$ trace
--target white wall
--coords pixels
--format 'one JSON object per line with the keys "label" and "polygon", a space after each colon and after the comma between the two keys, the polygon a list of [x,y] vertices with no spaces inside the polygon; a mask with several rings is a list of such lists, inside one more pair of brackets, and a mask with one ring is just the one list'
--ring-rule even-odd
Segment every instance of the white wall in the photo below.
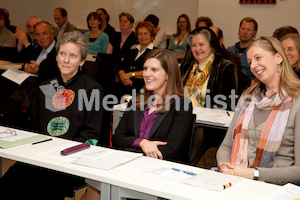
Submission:
{"label": "white wall", "polygon": [[122,11],[131,13],[134,17],[136,21],[143,20],[149,14],[156,14],[160,19],[160,26],[166,30],[167,34],[173,34],[176,30],[176,22],[177,18],[180,14],[185,13],[191,18],[192,29],[195,25],[195,21],[198,16],[210,16],[216,26],[220,27],[223,31],[225,39],[225,46],[231,45],[238,41],[238,35],[237,35],[239,23],[242,18],[248,16],[254,17],[259,23],[257,37],[264,35],[272,35],[275,29],[284,25],[291,25],[295,27],[300,31],[300,11],[299,13],[300,4],[300,0],[277,0],[277,5],[240,5],[238,0],[24,0],[0,0],[0,6],[6,8],[10,12],[12,24],[18,26],[25,28],[26,20],[33,15],[37,15],[54,24],[53,15],[53,10],[57,7],[63,7],[67,9],[70,22],[80,28],[87,28],[86,22],[86,18],[89,13],[101,7],[105,8],[109,13],[111,17],[110,23],[119,31],[118,16]]}
{"label": "white wall", "polygon": [[239,24],[242,18],[247,17],[253,17],[258,23],[258,31],[256,37],[257,38],[261,36],[272,36],[275,29],[281,26],[290,25],[296,27],[300,32],[300,0],[277,0],[277,4],[273,5],[247,5],[239,4],[239,0],[199,0],[198,16],[210,16],[213,21],[214,25],[219,27],[222,29],[224,36],[224,43],[226,47],[232,45],[238,41],[238,30]]}

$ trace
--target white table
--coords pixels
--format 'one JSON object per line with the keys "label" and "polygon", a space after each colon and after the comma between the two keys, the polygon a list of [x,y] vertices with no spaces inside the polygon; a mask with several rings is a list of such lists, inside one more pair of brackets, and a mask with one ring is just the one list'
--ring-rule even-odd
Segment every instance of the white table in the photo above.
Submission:
{"label": "white table", "polygon": [[[63,160],[53,159],[37,155],[38,153],[57,148],[70,144],[75,145],[79,143],[73,141],[57,138],[53,138],[53,140],[35,145],[28,144],[6,149],[0,149],[0,156],[6,158],[31,164],[87,178],[96,181],[98,184],[98,188],[101,189],[101,200],[116,199],[121,199],[121,197],[146,197],[146,199],[156,199],[156,196],[169,199],[213,199],[221,199],[236,200],[241,199],[248,200],[257,199],[280,187],[279,186],[251,180],[244,179],[236,185],[230,188],[220,192],[213,191],[199,188],[185,184],[175,183],[168,181],[132,173],[132,170],[147,166],[154,163],[161,164],[165,166],[188,170],[198,173],[204,170],[203,169],[167,161],[154,159],[146,157],[141,157],[125,164],[108,171],[88,167],[72,164]],[[104,147],[96,147],[100,148]]]}

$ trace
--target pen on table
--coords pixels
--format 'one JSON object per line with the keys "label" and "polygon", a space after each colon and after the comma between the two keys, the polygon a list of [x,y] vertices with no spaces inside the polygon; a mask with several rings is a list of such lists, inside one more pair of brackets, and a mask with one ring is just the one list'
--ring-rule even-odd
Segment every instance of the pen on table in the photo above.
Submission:
{"label": "pen on table", "polygon": [[228,111],[227,110],[226,112],[229,117],[230,115]]}
{"label": "pen on table", "polygon": [[32,145],[33,145],[45,142],[50,141],[53,139],[51,138],[44,140],[32,143]]}
{"label": "pen on table", "polygon": [[197,174],[189,171],[181,170],[183,169],[172,168],[172,170],[173,170],[184,173],[190,175],[197,175]]}

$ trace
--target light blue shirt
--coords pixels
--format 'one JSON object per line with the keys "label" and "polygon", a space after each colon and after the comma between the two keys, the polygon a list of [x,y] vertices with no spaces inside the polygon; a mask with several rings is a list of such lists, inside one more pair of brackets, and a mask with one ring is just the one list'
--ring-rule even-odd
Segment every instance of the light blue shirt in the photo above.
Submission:
{"label": "light blue shirt", "polygon": [[106,53],[109,43],[109,38],[107,34],[102,31],[99,35],[97,39],[93,42],[90,42],[89,37],[90,31],[84,33],[85,38],[86,37],[88,44],[89,49],[88,54],[97,55],[99,53]]}

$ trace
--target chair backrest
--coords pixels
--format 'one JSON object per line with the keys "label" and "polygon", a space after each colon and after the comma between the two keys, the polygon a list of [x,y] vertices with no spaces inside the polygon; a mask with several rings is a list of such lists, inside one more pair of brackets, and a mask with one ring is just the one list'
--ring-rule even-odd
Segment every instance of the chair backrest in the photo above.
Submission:
{"label": "chair backrest", "polygon": [[1,60],[14,61],[14,58],[15,60],[17,56],[16,55],[16,48],[10,47],[6,47],[0,46],[0,58]]}
{"label": "chair backrest", "polygon": [[192,143],[193,144],[194,131],[196,123],[196,114],[193,114],[193,122],[192,127],[190,133],[185,142],[184,146],[182,150],[184,153],[184,158],[183,163],[186,164],[190,165],[192,164],[191,161]]}
{"label": "chair backrest", "polygon": [[196,114],[193,114],[193,124],[190,137],[189,153],[188,158],[189,164],[191,164],[191,159],[192,145],[193,144],[194,132],[196,124],[196,116],[197,118]]}

